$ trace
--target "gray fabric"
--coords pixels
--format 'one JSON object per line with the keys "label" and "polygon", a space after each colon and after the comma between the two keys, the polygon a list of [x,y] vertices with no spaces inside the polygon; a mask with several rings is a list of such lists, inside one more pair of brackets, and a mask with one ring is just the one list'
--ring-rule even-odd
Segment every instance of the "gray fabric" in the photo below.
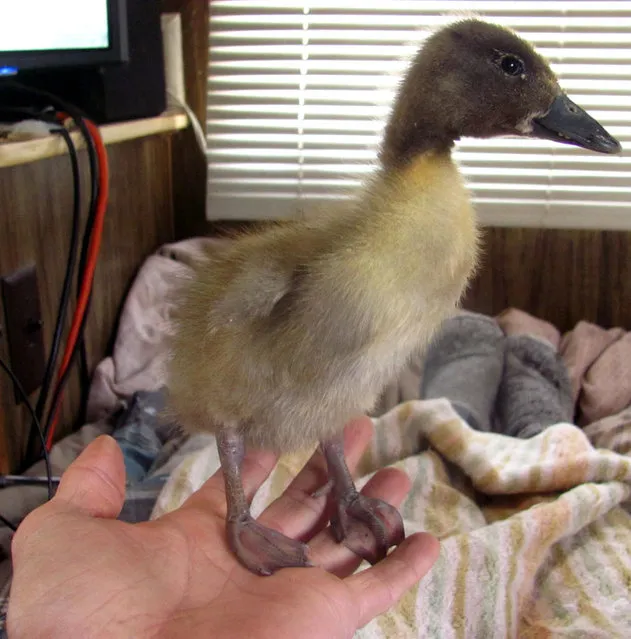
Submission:
{"label": "gray fabric", "polygon": [[573,402],[571,384],[567,369],[560,356],[548,342],[526,335],[514,335],[506,338],[504,373],[501,381],[496,403],[496,430],[504,434],[521,438],[527,438],[537,435],[548,426],[561,422],[573,422]]}
{"label": "gray fabric", "polygon": [[447,398],[451,401],[456,411],[475,429],[488,432],[492,427],[492,414],[498,387],[502,375],[504,356],[504,334],[494,319],[484,315],[463,312],[445,322],[427,352],[422,376],[421,399]]}
{"label": "gray fabric", "polygon": [[495,320],[487,316],[473,313],[462,313],[446,321],[427,352],[422,375],[421,398],[428,399],[445,397],[450,400],[457,411],[473,428],[482,431],[493,430],[502,434],[522,438],[535,436],[551,424],[573,421],[573,402],[570,379],[565,364],[553,346],[546,341],[529,335],[505,335]]}

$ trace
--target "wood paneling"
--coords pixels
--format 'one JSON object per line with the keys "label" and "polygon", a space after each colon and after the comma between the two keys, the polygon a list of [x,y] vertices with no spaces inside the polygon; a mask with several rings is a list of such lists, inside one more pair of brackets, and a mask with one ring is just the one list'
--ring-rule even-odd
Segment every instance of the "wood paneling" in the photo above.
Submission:
{"label": "wood paneling", "polygon": [[[86,340],[90,369],[108,352],[124,295],[142,261],[161,244],[173,239],[172,183],[171,174],[171,144],[168,136],[154,136],[108,147],[111,176],[110,202],[105,223],[100,257],[95,275],[92,308],[86,331]],[[72,203],[72,179],[67,157],[58,157],[0,170],[0,275],[5,275],[30,262],[36,263],[43,309],[46,346],[49,348],[65,266],[70,234]],[[24,456],[30,422],[24,408],[15,406],[11,385],[6,379],[0,378],[0,473],[18,467]],[[74,427],[79,405],[78,375],[74,374],[68,385],[58,435],[65,435]],[[6,360],[8,356],[5,341],[0,338],[0,355]],[[88,175],[85,153],[81,152],[82,175]],[[4,320],[4,312],[0,307],[0,325]],[[83,194],[87,196],[87,184],[84,179]]]}
{"label": "wood paneling", "polygon": [[631,232],[579,230],[490,228],[485,230],[483,262],[463,304],[466,308],[489,314],[496,314],[508,307],[516,307],[549,321],[563,331],[571,329],[579,320],[587,320],[606,327],[621,326],[631,330]]}

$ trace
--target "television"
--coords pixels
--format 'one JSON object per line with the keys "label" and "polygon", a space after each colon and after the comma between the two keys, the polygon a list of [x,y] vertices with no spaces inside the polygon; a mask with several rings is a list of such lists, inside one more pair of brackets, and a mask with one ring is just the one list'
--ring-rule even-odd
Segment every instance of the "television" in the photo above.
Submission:
{"label": "television", "polygon": [[126,0],[0,0],[0,75],[14,75],[23,71],[31,71],[96,66],[128,62],[128,44]]}

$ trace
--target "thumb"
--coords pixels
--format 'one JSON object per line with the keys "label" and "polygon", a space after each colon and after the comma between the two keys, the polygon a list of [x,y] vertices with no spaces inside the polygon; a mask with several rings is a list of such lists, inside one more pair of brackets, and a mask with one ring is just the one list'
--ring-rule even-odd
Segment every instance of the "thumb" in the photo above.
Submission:
{"label": "thumb", "polygon": [[54,500],[66,502],[71,508],[95,517],[108,518],[116,518],[122,509],[125,497],[125,468],[122,453],[116,441],[108,435],[102,435],[89,444],[63,474]]}

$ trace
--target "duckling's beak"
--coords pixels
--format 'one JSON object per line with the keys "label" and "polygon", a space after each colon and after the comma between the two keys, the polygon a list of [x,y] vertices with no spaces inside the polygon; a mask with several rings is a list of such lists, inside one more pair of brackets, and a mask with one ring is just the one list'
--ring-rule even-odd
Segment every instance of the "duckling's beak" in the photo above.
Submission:
{"label": "duckling's beak", "polygon": [[533,127],[532,136],[578,146],[597,152],[611,154],[619,153],[622,149],[620,143],[614,138],[593,118],[580,107],[570,100],[565,94],[561,93],[555,98],[549,111],[543,116],[533,119]]}

